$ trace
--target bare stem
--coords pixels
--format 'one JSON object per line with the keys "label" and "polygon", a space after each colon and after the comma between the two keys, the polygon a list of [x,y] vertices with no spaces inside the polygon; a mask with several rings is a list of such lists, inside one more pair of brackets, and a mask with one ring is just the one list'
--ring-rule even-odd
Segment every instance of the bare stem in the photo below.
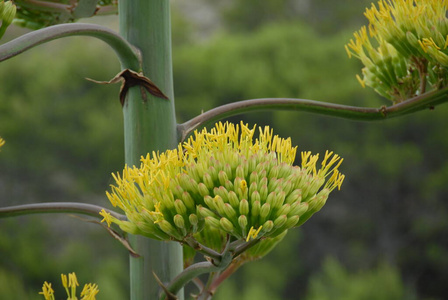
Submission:
{"label": "bare stem", "polygon": [[69,14],[70,8],[71,6],[69,5],[52,2],[47,1],[31,0],[21,0],[17,1],[16,1],[18,5],[28,8],[35,9],[37,9],[41,11],[53,12],[57,12],[65,14]]}
{"label": "bare stem", "polygon": [[372,108],[351,106],[304,99],[284,98],[270,98],[246,100],[223,105],[208,111],[182,124],[178,124],[178,133],[181,140],[182,141],[197,128],[201,127],[224,118],[244,113],[265,110],[287,110],[304,111],[348,119],[363,121],[372,121],[395,117],[407,114],[429,108],[441,103],[448,101],[447,93],[448,87],[443,89],[427,93],[388,107]]}
{"label": "bare stem", "polygon": [[216,278],[210,286],[207,293],[213,296],[220,284],[231,275],[243,264],[243,260],[234,260],[230,266],[222,272],[221,272],[220,276]]}
{"label": "bare stem", "polygon": [[52,26],[28,33],[0,46],[0,61],[8,59],[36,46],[59,38],[71,36],[91,36],[102,40],[112,47],[117,54],[122,66],[122,68],[136,71],[140,71],[140,65],[139,52],[135,48],[119,35],[106,27],[92,24],[87,24],[77,23],[75,24],[64,24]]}
{"label": "bare stem", "polygon": [[222,254],[216,251],[201,244],[196,240],[193,238],[189,237],[184,240],[186,243],[196,251],[205,255],[211,258],[216,262],[220,262],[222,258]]}
{"label": "bare stem", "polygon": [[13,217],[23,215],[43,213],[71,213],[87,215],[93,217],[101,219],[103,217],[98,213],[103,209],[114,217],[120,220],[126,220],[126,216],[123,215],[99,206],[85,203],[69,202],[53,202],[51,203],[41,203],[20,205],[16,206],[12,206],[0,208],[0,218]]}

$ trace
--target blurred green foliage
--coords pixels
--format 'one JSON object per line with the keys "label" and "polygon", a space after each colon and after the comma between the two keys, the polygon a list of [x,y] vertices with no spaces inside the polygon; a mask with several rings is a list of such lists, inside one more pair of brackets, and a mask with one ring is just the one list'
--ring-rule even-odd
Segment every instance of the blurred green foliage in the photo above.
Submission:
{"label": "blurred green foliage", "polygon": [[[448,109],[446,105],[410,116],[374,123],[362,123],[295,112],[262,112],[230,118],[260,125],[270,124],[281,137],[291,136],[300,149],[321,153],[329,148],[345,158],[341,171],[348,176],[344,185],[318,214],[300,230],[290,230],[284,241],[266,259],[242,266],[218,291],[216,299],[323,299],[334,290],[345,294],[346,299],[364,297],[358,291],[369,291],[373,284],[390,284],[383,299],[444,299],[447,293],[448,267],[448,205],[445,199],[448,192],[448,140],[444,131]],[[122,120],[117,87],[96,85],[83,79],[109,80],[119,71],[119,65],[110,49],[88,38],[58,40],[0,64],[0,135],[7,141],[0,154],[0,202],[2,206],[45,201],[78,201],[107,205],[104,193],[111,181],[109,173],[122,169],[123,155]],[[272,21],[259,15],[262,21],[257,26],[232,24],[230,20],[245,20],[245,14],[231,19],[228,11],[222,13],[226,30],[205,41],[197,42],[190,36],[192,28],[179,10],[174,11],[173,53],[177,112],[179,123],[218,105],[250,98],[273,97],[297,97],[353,105],[378,107],[388,102],[360,87],[355,77],[361,66],[354,60],[348,60],[343,47],[359,24],[365,2],[336,2],[319,0],[310,2],[309,15],[288,16],[282,7],[275,7]],[[98,226],[65,216],[43,215],[0,220],[0,285],[5,284],[2,276],[6,276],[13,289],[22,290],[11,296],[0,286],[0,296],[9,299],[27,299],[39,291],[45,279],[58,286],[60,273],[76,272],[80,281],[99,283],[99,299],[126,299],[128,285],[127,252]],[[246,6],[245,1],[234,1],[235,5]],[[325,260],[325,257],[337,257],[339,261]],[[288,1],[269,1],[281,5]],[[254,5],[258,11],[262,5]]]}
{"label": "blurred green foliage", "polygon": [[401,280],[401,276],[396,268],[392,268],[387,264],[380,264],[377,268],[367,272],[359,271],[355,273],[349,273],[338,261],[333,258],[327,258],[324,262],[321,274],[313,275],[310,280],[309,293],[305,300],[337,300],[341,299],[348,300],[357,300],[361,299],[368,300],[382,300],[411,299],[408,297],[404,298],[405,294]]}

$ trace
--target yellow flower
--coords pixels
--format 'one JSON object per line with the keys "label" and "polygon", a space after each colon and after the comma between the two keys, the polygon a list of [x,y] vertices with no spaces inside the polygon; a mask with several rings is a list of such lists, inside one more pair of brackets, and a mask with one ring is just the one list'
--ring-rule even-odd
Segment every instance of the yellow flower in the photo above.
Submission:
{"label": "yellow flower", "polygon": [[446,86],[448,77],[447,71],[448,65],[448,20],[447,16],[448,0],[379,0],[376,5],[372,4],[364,13],[369,22],[368,28],[369,36],[366,27],[362,27],[360,31],[354,33],[354,38],[345,47],[349,57],[353,56],[361,60],[366,67],[362,70],[363,78],[357,77],[362,86],[367,85],[373,88],[379,93],[396,103],[426,92],[429,89],[439,89]]}
{"label": "yellow flower", "polygon": [[116,223],[125,231],[135,234],[141,234],[155,239],[183,241],[186,237],[195,236],[207,245],[207,241],[202,238],[210,235],[203,232],[214,228],[231,235],[233,239],[249,240],[264,237],[275,237],[292,227],[302,224],[323,206],[330,192],[342,184],[344,177],[338,170],[342,160],[339,156],[327,151],[322,162],[318,168],[319,155],[313,155],[309,152],[303,152],[301,166],[293,166],[296,156],[297,147],[292,146],[291,138],[284,139],[273,134],[273,130],[267,126],[263,128],[251,127],[245,124],[218,123],[209,131],[205,129],[196,132],[185,142],[175,149],[142,157],[140,166],[125,167],[122,174],[113,174],[116,183],[107,194],[111,204],[125,211],[128,221],[117,220],[105,212],[100,212],[107,224]]}
{"label": "yellow flower", "polygon": [[[66,291],[68,297],[67,300],[78,300],[76,293],[76,288],[79,284],[76,277],[76,274],[73,272],[66,275],[61,273],[61,278],[62,284]],[[85,285],[81,293],[81,300],[95,300],[99,290],[97,285],[89,283]],[[54,293],[53,288],[52,290],[51,284],[45,281],[42,290],[43,291],[38,294],[42,294],[46,300],[55,300]]]}
{"label": "yellow flower", "polygon": [[51,286],[51,283],[49,283],[45,281],[42,288],[42,292],[39,292],[39,294],[42,294],[44,296],[45,300],[53,300],[55,299],[54,295],[54,291]]}
{"label": "yellow flower", "polygon": [[0,136],[0,149],[5,143],[5,142]]}

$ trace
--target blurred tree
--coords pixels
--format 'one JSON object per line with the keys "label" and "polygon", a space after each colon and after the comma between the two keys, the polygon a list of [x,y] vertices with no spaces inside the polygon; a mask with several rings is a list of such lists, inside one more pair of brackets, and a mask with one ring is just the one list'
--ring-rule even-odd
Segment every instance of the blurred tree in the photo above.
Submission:
{"label": "blurred tree", "polygon": [[361,22],[366,22],[362,14],[363,10],[373,1],[367,0],[352,2],[348,5],[341,4],[341,2],[326,0],[274,0],[264,1],[262,6],[255,0],[232,0],[226,8],[222,10],[222,17],[224,21],[224,26],[233,32],[252,31],[271,23],[290,21],[294,21],[299,19],[309,24],[319,32],[327,34],[337,32],[343,28],[356,25]]}
{"label": "blurred tree", "polygon": [[393,268],[386,264],[381,264],[375,269],[367,271],[354,273],[349,273],[335,258],[327,258],[324,262],[322,272],[311,277],[309,293],[305,299],[308,300],[337,300],[341,299],[348,300],[357,300],[361,299],[368,300],[391,300],[406,299],[411,300],[412,296],[408,295],[405,297],[406,292],[397,269]]}

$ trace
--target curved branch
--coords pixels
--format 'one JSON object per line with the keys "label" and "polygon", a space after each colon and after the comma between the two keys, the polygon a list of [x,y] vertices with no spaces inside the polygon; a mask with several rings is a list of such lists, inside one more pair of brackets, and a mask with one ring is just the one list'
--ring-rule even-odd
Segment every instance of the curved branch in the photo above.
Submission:
{"label": "curved branch", "polygon": [[69,202],[54,202],[50,203],[43,203],[29,204],[14,206],[4,207],[0,208],[0,218],[13,217],[22,215],[42,213],[73,213],[86,215],[97,218],[102,218],[102,216],[98,213],[103,209],[114,217],[120,220],[126,220],[126,216],[107,209],[100,206],[85,203]]}
{"label": "curved branch", "polygon": [[388,107],[372,108],[359,107],[316,101],[303,99],[285,98],[270,98],[246,100],[223,105],[208,111],[182,124],[178,124],[178,131],[181,142],[197,128],[219,120],[228,117],[244,113],[265,110],[287,110],[304,111],[348,119],[364,121],[370,121],[381,120],[407,114],[428,108],[434,107],[436,105],[448,101],[448,87],[440,90],[427,93]]}
{"label": "curved branch", "polygon": [[19,6],[27,8],[34,9],[41,11],[48,12],[56,12],[61,13],[67,15],[69,15],[70,7],[70,5],[69,5],[53,2],[37,0],[24,0],[20,1],[16,1]]}
{"label": "curved branch", "polygon": [[[190,281],[195,278],[202,274],[209,273],[222,270],[228,266],[216,266],[212,263],[207,261],[208,262],[202,262],[196,263],[188,267],[172,280],[172,281],[166,288],[170,293],[175,294]],[[162,294],[160,298],[162,300],[166,298],[165,294]]]}
{"label": "curved branch", "polygon": [[59,38],[71,36],[91,36],[102,40],[112,47],[118,56],[123,69],[130,69],[136,71],[140,71],[140,62],[138,50],[136,49],[118,34],[106,27],[92,24],[87,24],[77,23],[75,24],[64,24],[52,26],[28,33],[0,46],[0,61],[8,59],[36,46]]}

